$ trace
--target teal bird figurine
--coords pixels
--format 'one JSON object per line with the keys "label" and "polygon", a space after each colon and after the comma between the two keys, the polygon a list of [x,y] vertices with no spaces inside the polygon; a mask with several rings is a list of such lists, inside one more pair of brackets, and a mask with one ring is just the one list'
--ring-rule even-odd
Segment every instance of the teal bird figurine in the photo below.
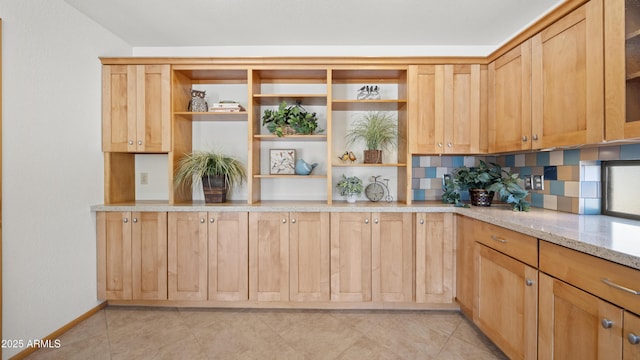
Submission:
{"label": "teal bird figurine", "polygon": [[295,169],[295,173],[298,175],[309,175],[318,164],[316,163],[310,164],[305,161],[302,159],[298,159],[296,163]]}

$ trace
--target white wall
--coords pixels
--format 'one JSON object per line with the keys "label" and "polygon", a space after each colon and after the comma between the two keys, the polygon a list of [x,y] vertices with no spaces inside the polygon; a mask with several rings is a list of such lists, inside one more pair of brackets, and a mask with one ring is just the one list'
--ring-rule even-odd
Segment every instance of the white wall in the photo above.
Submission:
{"label": "white wall", "polygon": [[[96,282],[95,218],[89,209],[91,205],[103,202],[103,162],[101,148],[101,66],[98,56],[130,56],[132,51],[130,46],[60,0],[3,0],[0,4],[0,15],[3,21],[3,175],[3,338],[28,340],[44,337],[97,305]],[[20,349],[3,349],[2,359],[15,355]]]}

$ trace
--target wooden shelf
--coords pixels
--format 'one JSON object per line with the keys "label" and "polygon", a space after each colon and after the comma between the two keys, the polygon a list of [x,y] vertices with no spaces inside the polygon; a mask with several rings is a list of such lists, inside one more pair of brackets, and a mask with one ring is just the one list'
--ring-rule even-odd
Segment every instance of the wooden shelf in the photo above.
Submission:
{"label": "wooden shelf", "polygon": [[244,111],[238,112],[174,112],[174,115],[176,115],[189,118],[193,121],[248,121],[248,112]]}
{"label": "wooden shelf", "polygon": [[253,138],[256,139],[266,141],[327,141],[327,135],[285,135],[282,137],[278,137],[277,135],[269,134],[260,134],[258,135],[253,135]]}
{"label": "wooden shelf", "polygon": [[327,105],[327,94],[254,94],[253,96],[254,100],[258,101],[261,105],[279,105],[282,101],[286,101],[290,105],[294,105],[299,102],[300,102],[302,106],[307,105]]}
{"label": "wooden shelf", "polygon": [[332,110],[337,111],[364,111],[369,110],[390,111],[394,111],[406,105],[407,101],[405,100],[332,100]]}
{"label": "wooden shelf", "polygon": [[257,174],[252,177],[257,178],[269,178],[273,179],[280,178],[302,179],[306,178],[307,179],[311,178],[316,179],[326,179],[327,175],[281,175],[261,174]]}
{"label": "wooden shelf", "polygon": [[334,167],[404,167],[407,165],[404,163],[393,163],[373,164],[355,163],[353,164],[349,163],[341,164],[343,163],[335,164],[335,163],[331,165]]}

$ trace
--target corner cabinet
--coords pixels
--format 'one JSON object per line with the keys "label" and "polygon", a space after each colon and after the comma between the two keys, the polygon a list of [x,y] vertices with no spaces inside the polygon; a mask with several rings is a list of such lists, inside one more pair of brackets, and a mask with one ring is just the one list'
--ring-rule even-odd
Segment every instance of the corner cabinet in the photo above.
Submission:
{"label": "corner cabinet", "polygon": [[467,65],[449,65],[417,65],[409,67],[409,84],[410,152],[417,154],[473,154],[486,151],[487,124],[486,111],[487,71],[486,67],[477,64]]}
{"label": "corner cabinet", "polygon": [[637,100],[640,96],[640,55],[638,51],[640,47],[640,5],[637,1],[625,0],[606,0],[604,9],[605,49],[604,53],[605,59],[605,96],[606,140],[614,140],[636,138],[640,137],[640,104]]}
{"label": "corner cabinet", "polygon": [[170,134],[171,124],[171,110],[170,65],[105,65],[102,70],[103,152],[164,153],[169,152],[171,148]]}

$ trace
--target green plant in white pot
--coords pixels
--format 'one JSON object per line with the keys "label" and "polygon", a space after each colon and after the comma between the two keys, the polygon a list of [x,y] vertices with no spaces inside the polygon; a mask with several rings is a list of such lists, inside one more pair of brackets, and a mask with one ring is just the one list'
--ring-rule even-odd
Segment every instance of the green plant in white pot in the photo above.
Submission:
{"label": "green plant in white pot", "polygon": [[196,151],[186,155],[178,161],[174,182],[179,191],[191,190],[193,186],[198,186],[202,185],[206,203],[221,203],[226,202],[226,196],[230,189],[246,180],[246,169],[239,160],[216,151]]}
{"label": "green plant in white pot", "polygon": [[379,112],[375,111],[361,114],[352,124],[346,135],[347,145],[352,145],[360,142],[364,142],[366,149],[364,152],[364,163],[369,164],[378,164],[382,163],[382,150],[393,148],[397,145],[397,139],[398,135],[397,126],[397,119],[391,114],[387,112]]}
{"label": "green plant in white pot", "polygon": [[346,197],[348,203],[355,203],[357,196],[361,194],[364,188],[362,180],[356,176],[347,177],[343,174],[341,178],[336,185],[336,187],[339,191],[340,195]]}

